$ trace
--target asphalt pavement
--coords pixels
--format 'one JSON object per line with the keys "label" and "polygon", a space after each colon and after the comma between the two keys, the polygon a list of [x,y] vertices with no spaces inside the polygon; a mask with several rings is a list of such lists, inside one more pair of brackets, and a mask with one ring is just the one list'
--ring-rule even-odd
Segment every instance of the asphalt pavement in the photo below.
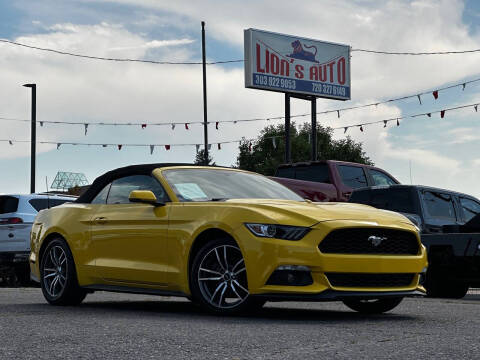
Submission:
{"label": "asphalt pavement", "polygon": [[39,288],[0,288],[0,359],[279,359],[386,358],[400,359],[413,358],[480,358],[480,292],[475,292],[460,300],[432,299],[406,299],[392,312],[382,315],[368,316],[355,313],[340,303],[268,303],[259,314],[244,316],[214,316],[204,312],[185,299],[99,292],[88,296],[82,305],[75,307],[56,307],[46,304]]}

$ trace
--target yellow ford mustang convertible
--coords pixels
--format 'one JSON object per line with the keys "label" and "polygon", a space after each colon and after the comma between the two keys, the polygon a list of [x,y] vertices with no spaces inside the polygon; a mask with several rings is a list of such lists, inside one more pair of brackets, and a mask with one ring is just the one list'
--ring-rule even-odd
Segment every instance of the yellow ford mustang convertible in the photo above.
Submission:
{"label": "yellow ford mustang convertible", "polygon": [[397,306],[403,297],[423,294],[422,279],[427,265],[425,249],[420,242],[417,228],[404,216],[366,206],[346,203],[313,203],[304,200],[282,185],[258,174],[227,168],[187,166],[171,164],[150,164],[125,167],[108,172],[96,179],[90,188],[77,201],[40,212],[32,227],[30,264],[33,278],[39,281],[46,300],[53,305],[79,304],[89,292],[98,290],[180,296],[185,296],[213,312],[232,313],[261,306],[267,301],[294,301],[340,300],[354,310],[369,313],[385,312]]}

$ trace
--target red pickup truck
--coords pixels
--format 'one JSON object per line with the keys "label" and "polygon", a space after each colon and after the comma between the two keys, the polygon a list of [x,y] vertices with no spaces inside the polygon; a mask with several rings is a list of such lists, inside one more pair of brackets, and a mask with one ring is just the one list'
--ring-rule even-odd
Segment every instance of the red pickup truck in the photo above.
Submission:
{"label": "red pickup truck", "polygon": [[348,200],[354,189],[370,186],[399,184],[399,181],[385,171],[375,167],[363,164],[330,160],[325,161],[307,162],[280,165],[277,169],[275,176],[270,178],[289,188],[304,198],[314,201],[337,201],[344,202]]}

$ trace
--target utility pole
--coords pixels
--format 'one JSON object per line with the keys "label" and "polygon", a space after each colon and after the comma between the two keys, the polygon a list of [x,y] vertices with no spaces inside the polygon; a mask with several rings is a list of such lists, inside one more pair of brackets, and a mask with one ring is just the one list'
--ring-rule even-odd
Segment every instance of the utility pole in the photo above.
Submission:
{"label": "utility pole", "polygon": [[202,46],[203,80],[203,97],[204,119],[204,166],[208,165],[208,160],[209,156],[208,149],[208,131],[207,108],[207,98],[206,75],[206,60],[205,37],[205,22],[203,21],[201,22],[202,30]]}
{"label": "utility pole", "polygon": [[35,187],[36,165],[36,84],[25,84],[22,86],[26,87],[31,88],[32,99],[31,102],[31,169],[30,190],[31,193],[35,193]]}
{"label": "utility pole", "polygon": [[291,149],[290,130],[290,95],[289,93],[285,93],[285,163],[290,163],[291,161]]}

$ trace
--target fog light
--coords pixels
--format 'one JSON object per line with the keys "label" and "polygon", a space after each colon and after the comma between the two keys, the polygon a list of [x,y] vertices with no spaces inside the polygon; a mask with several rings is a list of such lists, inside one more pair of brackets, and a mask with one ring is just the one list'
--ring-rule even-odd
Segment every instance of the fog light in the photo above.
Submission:
{"label": "fog light", "polygon": [[277,268],[272,274],[268,280],[266,284],[269,285],[275,285],[298,286],[305,286],[313,284],[313,280],[311,274],[310,268],[306,266],[288,265],[282,265]]}

